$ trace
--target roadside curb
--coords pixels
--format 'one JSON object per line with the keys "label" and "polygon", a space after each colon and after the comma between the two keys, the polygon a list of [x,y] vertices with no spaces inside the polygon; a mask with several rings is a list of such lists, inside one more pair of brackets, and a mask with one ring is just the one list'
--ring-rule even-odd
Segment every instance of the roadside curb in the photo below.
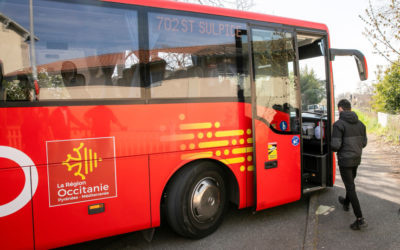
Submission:
{"label": "roadside curb", "polygon": [[316,250],[317,248],[318,223],[318,217],[316,213],[318,202],[319,193],[318,192],[311,194],[311,195],[309,199],[309,204],[307,217],[305,234],[304,239],[303,246],[303,250]]}

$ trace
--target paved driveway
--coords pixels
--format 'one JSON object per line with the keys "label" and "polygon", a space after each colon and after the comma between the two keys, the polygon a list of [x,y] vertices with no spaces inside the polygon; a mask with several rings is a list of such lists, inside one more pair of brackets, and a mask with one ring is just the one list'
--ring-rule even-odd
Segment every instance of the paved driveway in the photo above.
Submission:
{"label": "paved driveway", "polygon": [[355,219],[352,209],[348,212],[343,211],[340,205],[337,201],[337,197],[345,194],[344,186],[338,173],[335,187],[321,192],[316,196],[317,201],[315,209],[317,222],[316,227],[316,232],[312,249],[338,249],[343,250],[350,249],[355,250],[360,249],[400,249],[400,180],[399,176],[400,164],[400,155],[397,148],[390,147],[386,144],[378,142],[372,134],[369,138],[369,143],[363,153],[363,157],[356,180],[356,186],[358,195],[363,213],[369,225],[368,229],[361,231],[353,231],[348,227]]}

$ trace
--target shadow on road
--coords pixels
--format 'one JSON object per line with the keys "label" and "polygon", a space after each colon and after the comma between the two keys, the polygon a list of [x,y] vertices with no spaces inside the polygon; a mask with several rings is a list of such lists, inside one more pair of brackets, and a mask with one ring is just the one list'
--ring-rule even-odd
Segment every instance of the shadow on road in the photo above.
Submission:
{"label": "shadow on road", "polygon": [[238,210],[236,207],[231,206],[225,217],[224,221],[220,228],[213,234],[203,239],[197,240],[187,239],[173,233],[167,225],[163,225],[159,228],[157,228],[152,242],[148,243],[143,238],[141,232],[137,232],[106,238],[66,247],[60,249],[86,249],[90,250],[99,249],[279,249],[302,249],[303,245],[306,222],[307,218],[308,200],[309,196],[305,196],[302,200],[289,204],[265,210],[254,214],[251,209]]}

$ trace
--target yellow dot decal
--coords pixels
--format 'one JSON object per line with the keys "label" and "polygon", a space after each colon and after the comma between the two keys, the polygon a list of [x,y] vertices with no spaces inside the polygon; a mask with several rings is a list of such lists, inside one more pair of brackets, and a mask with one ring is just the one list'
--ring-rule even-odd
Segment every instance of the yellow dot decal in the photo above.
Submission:
{"label": "yellow dot decal", "polygon": [[221,156],[221,151],[217,150],[219,151],[216,151],[216,156]]}
{"label": "yellow dot decal", "polygon": [[230,151],[229,153],[229,150],[225,149],[227,150],[224,150],[224,154],[227,155],[229,155]]}
{"label": "yellow dot decal", "polygon": [[247,159],[249,162],[252,161],[252,156],[248,156]]}
{"label": "yellow dot decal", "polygon": [[244,172],[245,170],[245,166],[241,166],[240,169],[241,172]]}
{"label": "yellow dot decal", "polygon": [[240,139],[240,144],[244,144],[245,142],[245,140],[244,139]]}
{"label": "yellow dot decal", "polygon": [[251,129],[247,129],[246,133],[249,135],[251,134]]}
{"label": "yellow dot decal", "polygon": [[208,138],[212,138],[212,132],[208,132],[207,135]]}
{"label": "yellow dot decal", "polygon": [[195,148],[195,144],[191,143],[189,146],[190,149],[194,149]]}
{"label": "yellow dot decal", "polygon": [[250,171],[248,172],[254,171],[254,167],[252,166],[248,166],[247,170]]}
{"label": "yellow dot decal", "polygon": [[198,133],[198,137],[199,139],[203,139],[204,138],[204,134],[202,133]]}
{"label": "yellow dot decal", "polygon": [[214,124],[215,128],[220,128],[220,122],[217,122]]}
{"label": "yellow dot decal", "polygon": [[185,115],[184,114],[180,114],[179,117],[180,120],[185,120]]}
{"label": "yellow dot decal", "polygon": [[185,144],[181,144],[183,145],[180,145],[180,148],[181,150],[185,150],[186,149],[186,145]]}
{"label": "yellow dot decal", "polygon": [[236,145],[237,144],[237,140],[233,139],[235,140],[232,140],[232,145]]}

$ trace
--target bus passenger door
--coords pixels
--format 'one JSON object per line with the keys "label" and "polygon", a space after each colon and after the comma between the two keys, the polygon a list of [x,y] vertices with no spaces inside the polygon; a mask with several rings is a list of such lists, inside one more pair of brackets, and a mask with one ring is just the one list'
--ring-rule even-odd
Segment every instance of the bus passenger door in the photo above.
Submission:
{"label": "bus passenger door", "polygon": [[252,97],[253,142],[254,148],[253,152],[255,168],[255,191],[256,211],[298,200],[301,196],[301,160],[299,120],[300,97],[296,73],[296,57],[293,33],[281,30],[260,28],[253,27],[251,31],[252,57],[253,68]]}

